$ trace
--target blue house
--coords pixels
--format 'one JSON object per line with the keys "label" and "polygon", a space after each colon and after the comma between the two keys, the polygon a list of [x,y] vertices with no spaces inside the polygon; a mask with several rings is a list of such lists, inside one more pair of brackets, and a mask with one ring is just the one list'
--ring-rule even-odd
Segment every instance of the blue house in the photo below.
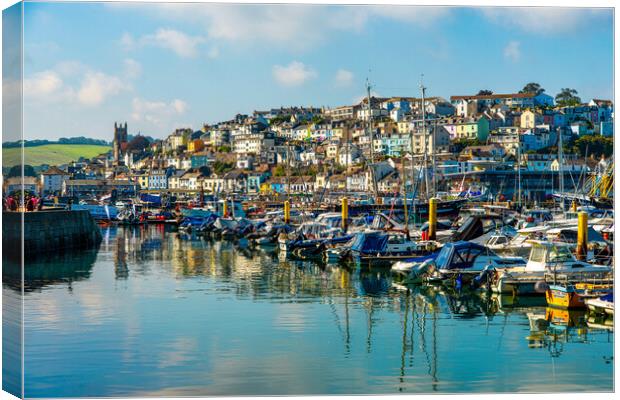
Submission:
{"label": "blue house", "polygon": [[206,166],[208,166],[209,161],[210,157],[210,153],[203,151],[204,152],[199,152],[192,154],[191,159],[191,168],[198,168]]}

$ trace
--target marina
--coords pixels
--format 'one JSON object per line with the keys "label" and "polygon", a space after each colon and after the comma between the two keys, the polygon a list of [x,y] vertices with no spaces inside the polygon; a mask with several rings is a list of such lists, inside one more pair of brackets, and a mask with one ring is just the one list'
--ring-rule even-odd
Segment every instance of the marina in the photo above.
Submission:
{"label": "marina", "polygon": [[446,395],[540,394],[570,398],[615,392],[615,221],[614,26],[616,7],[475,6],[200,3],[141,3],[118,7],[101,2],[19,2],[3,11],[3,95],[2,214],[2,389],[19,398],[157,398],[245,396]]}
{"label": "marina", "polygon": [[[27,267],[25,289],[26,397],[137,396],[262,394],[449,393],[605,391],[613,390],[613,316],[581,310],[564,310],[548,307],[543,296],[521,298],[437,285],[408,285],[399,282],[389,269],[293,260],[272,249],[243,247],[233,241],[209,239],[164,223],[102,227],[103,241],[98,249],[39,259]],[[10,288],[3,296],[16,296]]]}

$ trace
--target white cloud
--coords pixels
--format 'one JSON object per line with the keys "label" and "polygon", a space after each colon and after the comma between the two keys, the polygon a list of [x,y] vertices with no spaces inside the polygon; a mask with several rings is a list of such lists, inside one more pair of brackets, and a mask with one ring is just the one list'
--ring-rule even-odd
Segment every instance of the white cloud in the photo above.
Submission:
{"label": "white cloud", "polygon": [[146,122],[160,127],[162,125],[169,125],[172,117],[185,113],[188,107],[186,102],[179,99],[175,99],[168,103],[161,101],[151,101],[139,98],[134,98],[132,101],[132,111],[131,116],[134,121],[141,122]]}
{"label": "white cloud", "polygon": [[311,79],[315,78],[318,74],[313,69],[298,61],[292,61],[288,66],[274,65],[272,71],[275,80],[282,85],[287,86],[298,86]]}
{"label": "white cloud", "polygon": [[134,79],[139,77],[141,75],[142,71],[142,67],[140,63],[135,60],[129,58],[124,60],[125,71],[125,75],[130,79]]}
{"label": "white cloud", "polygon": [[612,11],[578,8],[540,7],[502,7],[500,8],[482,8],[481,11],[486,18],[499,25],[515,27],[529,33],[550,34],[562,34],[566,33],[577,32],[581,29],[590,27],[594,25],[596,20],[612,16]]}
{"label": "white cloud", "polygon": [[354,78],[354,74],[352,72],[345,69],[339,69],[336,74],[335,80],[338,85],[341,86],[346,86],[350,85],[353,81]]}
{"label": "white cloud", "polygon": [[93,106],[101,104],[108,96],[117,94],[122,90],[124,86],[122,82],[118,77],[107,75],[101,72],[87,72],[84,77],[77,93],[78,102],[88,106]]}
{"label": "white cloud", "polygon": [[23,86],[24,96],[28,98],[35,98],[40,99],[48,97],[59,92],[63,85],[63,82],[60,76],[57,72],[50,70],[46,70],[34,74],[29,78],[23,79]]}
{"label": "white cloud", "polygon": [[205,42],[205,38],[198,36],[190,36],[182,32],[171,29],[159,29],[153,34],[144,36],[141,41],[147,44],[157,46],[171,50],[181,57],[195,57],[198,52],[197,48],[199,44]]}
{"label": "white cloud", "polygon": [[34,73],[25,77],[23,81],[25,102],[50,103],[56,103],[70,106],[81,105],[90,107],[100,105],[106,101],[109,97],[117,95],[122,92],[133,92],[133,81],[141,75],[142,67],[139,62],[130,58],[123,60],[122,69],[117,75],[108,74],[90,67],[78,61],[69,60],[60,62],[50,69]]}
{"label": "white cloud", "polygon": [[516,41],[510,41],[506,46],[504,49],[504,57],[514,62],[518,61],[520,59],[521,55],[520,46],[520,42]]}
{"label": "white cloud", "polygon": [[206,42],[206,38],[201,36],[192,36],[177,30],[164,28],[160,28],[156,32],[142,36],[138,38],[134,38],[131,34],[125,32],[122,36],[120,40],[121,45],[126,51],[130,51],[142,46],[151,46],[158,47],[172,51],[181,57],[188,58],[194,58],[199,52],[198,48],[200,44]]}
{"label": "white cloud", "polygon": [[[329,39],[334,32],[342,31],[351,32],[361,32],[369,21],[380,18],[428,27],[432,27],[445,20],[452,12],[449,7],[371,6],[337,6],[289,4],[266,5],[260,4],[201,4],[161,3],[148,8],[146,12],[162,20],[179,22],[201,27],[205,30],[208,40],[220,43],[223,41],[250,44],[267,42],[271,46],[287,46],[299,50],[314,46]],[[130,8],[144,10],[135,5],[115,3],[107,6],[118,9]],[[126,41],[131,44],[132,40],[128,37]]]}

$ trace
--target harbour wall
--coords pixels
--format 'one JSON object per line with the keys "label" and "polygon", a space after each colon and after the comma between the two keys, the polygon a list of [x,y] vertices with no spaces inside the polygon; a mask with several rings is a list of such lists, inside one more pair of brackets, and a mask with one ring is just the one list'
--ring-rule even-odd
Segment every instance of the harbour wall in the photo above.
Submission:
{"label": "harbour wall", "polygon": [[[16,212],[3,212],[3,221],[2,226],[4,254],[13,257],[19,257],[22,232],[24,241],[24,255],[26,259],[41,254],[66,250],[92,248],[98,245],[102,239],[101,231],[88,211],[76,211],[54,210],[48,211],[28,212],[24,213]],[[23,233],[22,230],[22,216],[23,218]]]}

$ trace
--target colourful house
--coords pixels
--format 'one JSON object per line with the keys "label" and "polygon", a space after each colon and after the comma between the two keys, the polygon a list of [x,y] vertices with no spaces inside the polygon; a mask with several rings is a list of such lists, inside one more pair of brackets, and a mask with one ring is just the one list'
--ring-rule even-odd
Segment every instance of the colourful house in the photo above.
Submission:
{"label": "colourful house", "polygon": [[[483,116],[477,119],[470,119],[462,121],[455,123],[454,138],[458,140],[465,139],[470,140],[477,139],[480,141],[486,141],[489,133],[489,119]],[[445,129],[449,132],[450,132],[450,129]]]}

